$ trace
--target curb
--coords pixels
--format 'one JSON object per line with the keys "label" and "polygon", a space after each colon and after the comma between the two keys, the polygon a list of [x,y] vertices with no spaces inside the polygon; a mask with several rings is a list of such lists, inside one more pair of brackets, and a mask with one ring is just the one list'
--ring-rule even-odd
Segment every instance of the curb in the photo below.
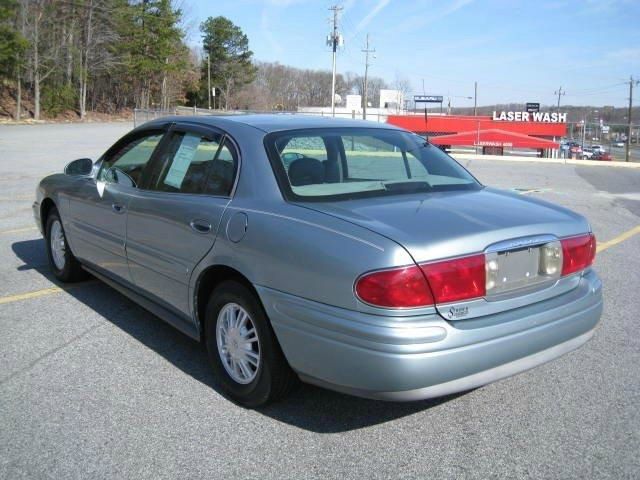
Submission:
{"label": "curb", "polygon": [[542,158],[510,156],[484,155],[468,154],[450,154],[455,160],[486,160],[493,161],[516,162],[538,163],[585,166],[604,167],[612,167],[625,168],[640,169],[640,162],[601,161],[568,159]]}

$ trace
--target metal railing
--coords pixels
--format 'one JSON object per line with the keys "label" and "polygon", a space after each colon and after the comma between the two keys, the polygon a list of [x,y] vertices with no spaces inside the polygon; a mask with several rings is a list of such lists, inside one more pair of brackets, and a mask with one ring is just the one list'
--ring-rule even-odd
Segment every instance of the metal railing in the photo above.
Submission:
{"label": "metal railing", "polygon": [[[295,111],[260,111],[238,110],[218,110],[202,108],[179,106],[171,109],[134,109],[133,114],[134,127],[151,120],[168,116],[203,116],[210,115],[223,116],[256,113],[282,114],[295,115],[305,115],[331,117],[331,113],[327,112],[322,109],[315,110]],[[353,111],[351,112],[335,112],[335,118],[352,119],[362,119],[362,112]],[[386,122],[387,115],[379,113],[367,113],[367,120],[382,123]]]}

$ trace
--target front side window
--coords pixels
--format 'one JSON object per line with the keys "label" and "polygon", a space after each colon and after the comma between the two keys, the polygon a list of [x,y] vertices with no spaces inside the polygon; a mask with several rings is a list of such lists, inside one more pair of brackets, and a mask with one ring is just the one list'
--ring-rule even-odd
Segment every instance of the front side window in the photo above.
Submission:
{"label": "front side window", "polygon": [[151,188],[155,190],[174,193],[205,194],[220,196],[228,196],[232,188],[236,164],[236,157],[222,136],[217,134],[206,137],[198,133],[186,132],[174,132],[164,151],[162,168],[159,173]]}
{"label": "front side window", "polygon": [[143,171],[148,164],[155,150],[163,136],[163,132],[156,132],[139,137],[123,145],[105,159],[98,175],[98,180],[114,183],[126,184],[135,187],[139,185],[141,180]]}
{"label": "front side window", "polygon": [[279,132],[268,135],[264,141],[285,196],[295,200],[332,200],[411,193],[426,193],[440,191],[480,189],[481,185],[462,167],[444,152],[416,135],[406,132],[388,129],[346,128]]}

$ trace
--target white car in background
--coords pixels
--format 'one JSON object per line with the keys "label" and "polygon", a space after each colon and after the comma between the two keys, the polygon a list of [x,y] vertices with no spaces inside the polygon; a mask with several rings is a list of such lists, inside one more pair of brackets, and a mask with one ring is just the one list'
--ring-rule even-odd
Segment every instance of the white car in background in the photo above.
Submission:
{"label": "white car in background", "polygon": [[582,158],[585,159],[590,159],[593,157],[594,153],[594,151],[592,147],[584,147],[582,153]]}
{"label": "white car in background", "polygon": [[593,144],[591,147],[594,153],[604,153],[606,152],[605,148],[601,145],[597,144]]}

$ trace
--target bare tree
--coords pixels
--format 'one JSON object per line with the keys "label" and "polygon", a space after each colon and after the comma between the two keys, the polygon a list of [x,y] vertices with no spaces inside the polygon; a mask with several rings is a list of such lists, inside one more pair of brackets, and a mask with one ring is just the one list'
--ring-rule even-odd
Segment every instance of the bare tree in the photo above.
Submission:
{"label": "bare tree", "polygon": [[[406,77],[396,74],[394,85],[394,88],[401,93],[401,98],[404,100],[408,99],[408,97],[412,90],[412,86],[410,80]],[[402,109],[402,105],[397,106]]]}
{"label": "bare tree", "polygon": [[31,44],[29,61],[31,78],[33,87],[34,105],[34,119],[40,120],[41,85],[50,75],[54,73],[58,65],[59,55],[59,43],[54,40],[57,32],[51,23],[52,19],[47,13],[51,6],[51,0],[23,0],[26,5],[26,35]]}
{"label": "bare tree", "polygon": [[115,61],[109,47],[118,40],[118,36],[113,28],[109,13],[108,2],[104,0],[88,0],[83,9],[81,20],[82,34],[78,46],[80,62],[80,67],[78,77],[78,90],[80,116],[83,120],[86,114],[87,94],[89,79],[99,72],[107,70],[114,65]]}

